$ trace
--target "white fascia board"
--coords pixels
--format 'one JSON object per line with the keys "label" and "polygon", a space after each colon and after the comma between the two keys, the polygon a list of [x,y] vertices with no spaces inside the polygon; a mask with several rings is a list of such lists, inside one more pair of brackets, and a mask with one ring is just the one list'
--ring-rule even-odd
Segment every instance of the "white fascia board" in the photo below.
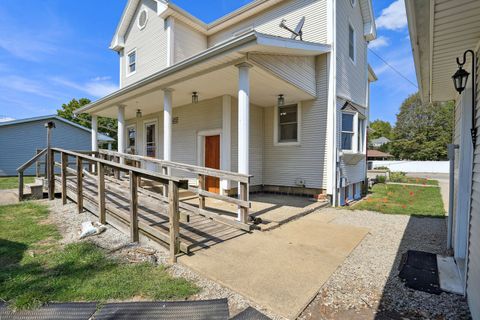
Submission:
{"label": "white fascia board", "polygon": [[367,7],[368,12],[368,16],[363,16],[363,10],[361,10],[362,12],[362,16],[364,24],[364,28],[363,33],[366,40],[369,41],[376,39],[377,35],[375,22],[375,18],[373,12],[372,0],[360,0],[362,8],[363,7]]}
{"label": "white fascia board", "polygon": [[[414,0],[406,0],[405,2],[409,32],[412,49],[416,75],[417,79],[418,87],[420,94],[422,100],[430,95],[425,93],[422,84],[421,64],[426,63],[430,64],[430,62],[424,60],[428,57],[423,56],[423,60],[421,60],[419,47],[418,44],[418,36],[416,28],[416,14],[414,8]],[[419,16],[424,16],[421,12]],[[427,100],[423,102],[428,102]]]}
{"label": "white fascia board", "polygon": [[257,43],[259,45],[274,47],[290,49],[296,50],[300,50],[308,54],[317,55],[330,52],[331,46],[327,44],[316,43],[303,41],[294,40],[255,32],[256,33]]}

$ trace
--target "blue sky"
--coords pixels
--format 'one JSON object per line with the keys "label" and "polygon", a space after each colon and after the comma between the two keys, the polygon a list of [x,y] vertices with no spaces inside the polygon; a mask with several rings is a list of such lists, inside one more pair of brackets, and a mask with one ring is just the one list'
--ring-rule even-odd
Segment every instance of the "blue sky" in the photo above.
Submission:
{"label": "blue sky", "polygon": [[[94,100],[118,88],[118,58],[116,53],[107,49],[127,0],[41,0],[2,0],[0,8],[0,80],[0,118],[12,118],[17,119],[54,113],[62,104],[74,98],[87,97]],[[374,8],[378,26],[378,39],[370,45],[372,49],[413,82],[416,81],[404,9],[403,0],[373,0]],[[370,62],[379,77],[379,81],[372,85],[371,104],[372,119],[382,119],[394,122],[395,116],[402,101],[410,94],[416,91],[415,87],[399,76],[371,53]],[[174,2],[204,21],[209,22],[251,1],[249,0],[174,0]]]}

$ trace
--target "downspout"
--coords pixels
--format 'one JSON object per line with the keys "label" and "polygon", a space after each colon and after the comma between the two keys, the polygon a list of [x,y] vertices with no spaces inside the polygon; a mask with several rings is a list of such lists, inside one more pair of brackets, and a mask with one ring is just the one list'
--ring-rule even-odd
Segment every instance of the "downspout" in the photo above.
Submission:
{"label": "downspout", "polygon": [[449,205],[448,210],[447,233],[447,249],[449,250],[453,248],[452,244],[453,236],[452,232],[453,228],[454,193],[454,189],[455,161],[455,149],[459,149],[459,145],[453,144],[448,144],[448,157],[450,162],[449,177]]}
{"label": "downspout", "polygon": [[328,23],[328,31],[327,42],[331,44],[331,50],[327,60],[328,64],[329,76],[328,105],[329,114],[328,118],[327,127],[331,130],[327,131],[332,135],[331,136],[327,143],[330,149],[330,152],[327,151],[327,172],[328,176],[327,185],[327,189],[331,194],[331,203],[333,207],[338,206],[337,183],[338,174],[337,170],[338,166],[337,161],[337,127],[336,123],[337,119],[336,94],[336,0],[327,1]]}

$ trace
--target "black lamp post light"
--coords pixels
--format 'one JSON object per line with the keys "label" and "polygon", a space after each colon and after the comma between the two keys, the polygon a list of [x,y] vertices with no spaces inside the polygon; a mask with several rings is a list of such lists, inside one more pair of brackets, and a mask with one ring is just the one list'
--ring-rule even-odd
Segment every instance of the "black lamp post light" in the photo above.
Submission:
{"label": "black lamp post light", "polygon": [[475,149],[476,144],[477,132],[475,120],[475,114],[476,92],[475,88],[476,80],[476,60],[475,53],[471,50],[464,51],[462,63],[458,57],[456,58],[457,64],[459,69],[457,71],[452,77],[456,91],[460,94],[465,90],[470,73],[463,69],[463,67],[466,62],[466,58],[468,53],[470,53],[472,57],[472,71],[471,69],[472,77],[472,126],[471,130],[472,142]]}

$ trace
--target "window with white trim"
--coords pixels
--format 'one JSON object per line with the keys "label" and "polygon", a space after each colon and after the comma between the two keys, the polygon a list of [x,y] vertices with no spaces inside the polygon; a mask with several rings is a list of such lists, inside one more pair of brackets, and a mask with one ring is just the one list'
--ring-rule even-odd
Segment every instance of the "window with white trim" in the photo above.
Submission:
{"label": "window with white trim", "polygon": [[298,142],[298,130],[299,126],[298,119],[298,107],[297,103],[292,105],[278,106],[278,142],[281,143]]}
{"label": "window with white trim", "polygon": [[350,59],[354,62],[355,62],[356,49],[355,46],[355,31],[353,27],[349,24],[349,34],[348,41],[349,39],[348,46],[348,50]]}
{"label": "window with white trim", "polygon": [[366,137],[365,130],[365,117],[361,114],[357,112],[351,111],[343,111],[342,114],[341,141],[341,147],[343,151],[351,152],[356,153],[364,153],[364,149]]}
{"label": "window with white trim", "polygon": [[341,142],[341,146],[342,150],[346,150],[353,151],[353,144],[355,132],[354,129],[354,121],[355,115],[352,113],[348,113],[344,112],[343,114],[342,112],[342,125]]}
{"label": "window with white trim", "polygon": [[365,138],[365,128],[366,130],[365,123],[365,119],[359,117],[358,120],[358,152],[363,153],[366,139]]}
{"label": "window with white trim", "polygon": [[136,71],[137,57],[137,53],[136,49],[135,49],[128,53],[127,58],[127,75],[130,75],[135,73]]}

